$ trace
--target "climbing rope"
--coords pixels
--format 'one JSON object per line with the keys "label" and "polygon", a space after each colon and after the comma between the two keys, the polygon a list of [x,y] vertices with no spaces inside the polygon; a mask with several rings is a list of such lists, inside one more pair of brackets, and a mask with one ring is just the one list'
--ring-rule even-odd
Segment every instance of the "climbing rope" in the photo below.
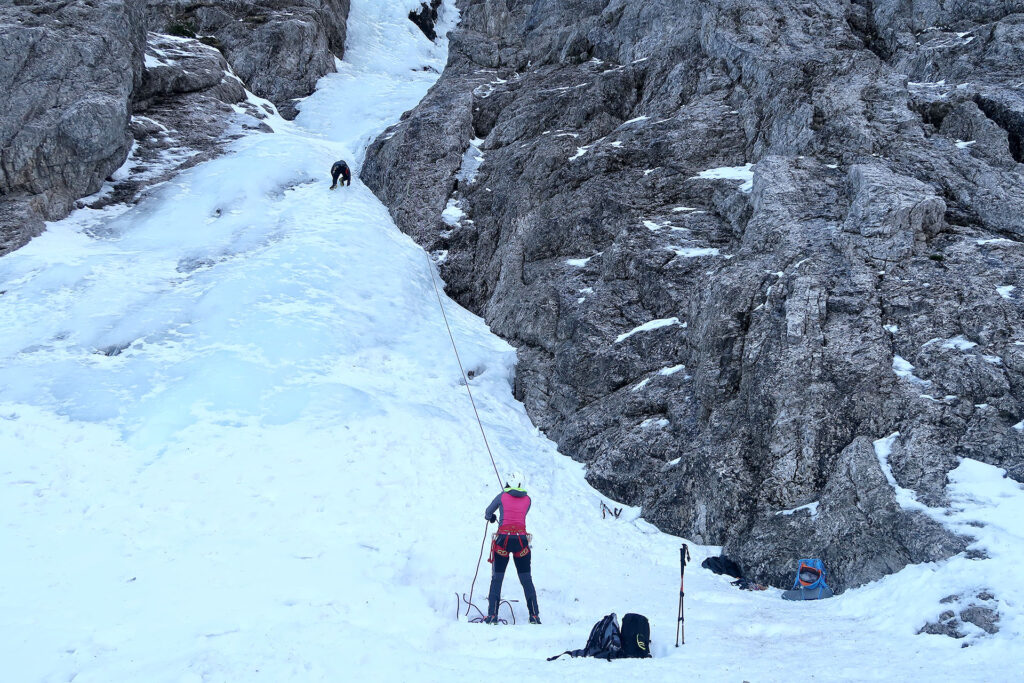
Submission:
{"label": "climbing rope", "polygon": [[468,379],[462,364],[453,334],[445,312],[441,295],[434,272],[434,264],[430,261],[429,254],[424,250],[428,263],[428,267],[439,305],[463,379],[482,437],[500,487],[502,487],[503,483],[495,462],[494,457],[489,445],[483,425],[473,398]]}
{"label": "climbing rope", "polygon": [[[511,604],[519,600],[513,600],[501,599],[499,602],[499,612],[501,605],[507,605],[513,626],[516,624],[515,613]],[[483,613],[476,605],[470,603],[471,607],[480,615],[469,620],[469,623],[483,623],[485,620]],[[461,601],[458,593],[456,593],[457,603],[457,620],[461,609]],[[509,624],[508,619],[498,618],[497,623],[504,625]],[[466,598],[464,593],[462,599]]]}
{"label": "climbing rope", "polygon": [[471,585],[468,599],[463,593],[463,597],[467,603],[467,608],[466,615],[468,618],[470,607],[477,609],[478,613],[480,610],[472,602],[472,598],[482,559],[483,551],[486,543],[489,521],[485,521],[485,533],[481,545],[480,553]]}
{"label": "climbing rope", "polygon": [[[468,378],[464,369],[450,325],[448,321],[440,291],[434,271],[434,265],[431,261],[428,253],[424,251],[428,264],[428,269],[438,302],[460,370],[480,431],[500,488],[503,484],[480,417],[470,387]],[[472,603],[472,599],[476,581],[478,576],[483,553],[487,538],[488,521],[485,525],[485,533],[481,545],[480,553],[468,598],[463,593],[463,598],[467,603],[466,617],[468,617],[472,607],[482,614],[481,610]],[[457,604],[457,616],[461,609],[461,604]],[[456,593],[457,601],[459,596]]]}

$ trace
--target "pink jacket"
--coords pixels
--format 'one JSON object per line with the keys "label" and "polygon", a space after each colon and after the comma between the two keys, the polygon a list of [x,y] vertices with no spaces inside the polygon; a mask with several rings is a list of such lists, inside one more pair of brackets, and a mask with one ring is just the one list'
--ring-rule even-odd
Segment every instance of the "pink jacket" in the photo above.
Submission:
{"label": "pink jacket", "polygon": [[526,532],[526,516],[531,506],[532,502],[526,492],[514,489],[509,489],[496,496],[485,512],[485,517],[490,517],[496,510],[500,510],[498,533]]}

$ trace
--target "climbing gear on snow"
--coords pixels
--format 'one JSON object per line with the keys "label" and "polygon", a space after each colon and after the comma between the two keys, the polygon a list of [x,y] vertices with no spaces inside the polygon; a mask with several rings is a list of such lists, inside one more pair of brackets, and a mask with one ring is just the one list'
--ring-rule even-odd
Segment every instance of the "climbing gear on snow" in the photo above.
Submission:
{"label": "climbing gear on snow", "polygon": [[626,613],[621,620],[620,639],[622,647],[621,658],[648,658],[652,657],[650,649],[650,625],[648,619],[643,615],[632,613]]}
{"label": "climbing gear on snow", "polygon": [[596,657],[608,660],[622,658],[652,658],[650,643],[650,625],[647,617],[639,614],[631,613],[624,614],[621,630],[616,615],[614,612],[606,616],[594,625],[584,649],[570,650],[548,658],[550,662],[566,654],[572,657]]}
{"label": "climbing gear on snow", "polygon": [[680,643],[680,636],[682,636],[682,643],[685,644],[684,611],[684,576],[686,563],[690,560],[690,555],[688,550],[688,546],[684,543],[680,549],[680,562],[681,566],[680,571],[679,611],[678,614],[676,648]]}
{"label": "climbing gear on snow", "polygon": [[[483,612],[474,604],[468,604],[467,611],[471,608],[476,610],[478,616],[468,619],[469,623],[485,623],[486,617]],[[506,605],[512,618],[513,626],[516,622],[515,617],[511,602],[518,602],[515,600],[503,600],[499,601],[499,606]],[[455,593],[457,601],[457,606],[456,619],[462,613],[461,608],[461,602],[465,597],[464,593],[460,598],[459,593]],[[497,623],[502,624],[508,624],[507,620],[498,617]]]}
{"label": "climbing gear on snow", "polygon": [[709,557],[704,560],[701,565],[702,568],[708,569],[716,574],[725,575],[738,579],[742,577],[742,571],[736,562],[723,555],[724,556]]}
{"label": "climbing gear on snow", "polygon": [[616,614],[612,613],[604,617],[593,626],[584,648],[575,650],[568,650],[560,654],[547,658],[548,662],[567,654],[573,657],[594,657],[603,658],[609,661],[620,656],[622,647],[621,636]]}
{"label": "climbing gear on snow", "polygon": [[800,559],[792,590],[782,592],[782,598],[788,600],[815,600],[833,597],[834,593],[825,581],[826,571],[823,562],[819,559]]}
{"label": "climbing gear on snow", "polygon": [[606,519],[606,514],[611,515],[615,518],[618,519],[624,508],[619,507],[613,508],[615,509],[610,508],[602,501],[601,503],[602,519]]}

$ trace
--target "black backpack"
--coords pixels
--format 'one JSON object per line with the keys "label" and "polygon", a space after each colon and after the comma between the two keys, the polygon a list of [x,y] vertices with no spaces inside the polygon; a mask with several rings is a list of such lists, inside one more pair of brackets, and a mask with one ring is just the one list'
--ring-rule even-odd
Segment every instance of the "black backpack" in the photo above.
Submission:
{"label": "black backpack", "polygon": [[652,657],[650,650],[650,628],[649,621],[645,616],[633,613],[623,615],[620,636],[622,648],[619,656],[625,658],[647,658]]}
{"label": "black backpack", "polygon": [[566,654],[572,657],[579,657],[583,656],[604,658],[608,660],[622,656],[622,644],[620,631],[616,614],[612,613],[606,616],[594,625],[584,648],[565,652],[548,658],[548,662]]}
{"label": "black backpack", "polygon": [[704,560],[701,565],[704,568],[708,569],[717,574],[730,576],[737,579],[742,577],[742,573],[741,569],[734,561],[723,555],[716,557],[709,557]]}

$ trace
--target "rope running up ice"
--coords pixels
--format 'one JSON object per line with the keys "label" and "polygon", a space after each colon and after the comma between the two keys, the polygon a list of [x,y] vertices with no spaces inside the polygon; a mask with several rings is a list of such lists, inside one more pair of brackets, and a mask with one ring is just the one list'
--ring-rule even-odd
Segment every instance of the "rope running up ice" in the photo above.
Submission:
{"label": "rope running up ice", "polygon": [[[468,379],[464,369],[450,325],[448,321],[434,271],[434,264],[430,261],[429,254],[424,252],[428,262],[428,269],[438,302],[460,370],[486,449],[491,461],[494,471],[499,483],[499,488],[502,488],[502,481],[495,462],[494,457],[489,445],[483,425],[473,398]],[[472,598],[475,587],[475,583],[477,579],[487,536],[487,526],[485,526],[485,532],[468,598],[462,594],[467,603],[466,617],[472,608],[479,610],[472,602]]]}
{"label": "rope running up ice", "polygon": [[443,303],[434,272],[433,263],[429,260],[429,255],[424,252],[428,262],[428,268],[435,291],[440,309],[443,317],[468,395],[487,451],[500,487],[502,486],[502,480],[497,468],[494,457],[489,445],[483,425],[473,398],[468,379],[463,366],[451,328],[446,315]]}

